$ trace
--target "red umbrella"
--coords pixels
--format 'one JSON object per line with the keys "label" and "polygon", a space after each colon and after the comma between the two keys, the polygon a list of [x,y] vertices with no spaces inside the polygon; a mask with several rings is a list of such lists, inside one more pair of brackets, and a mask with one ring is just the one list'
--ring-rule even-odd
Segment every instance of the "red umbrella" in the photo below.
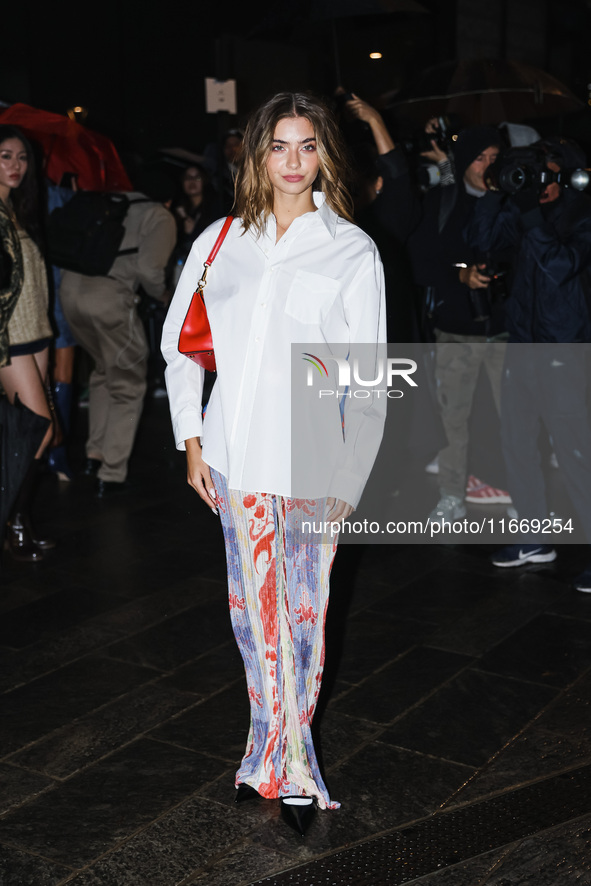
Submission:
{"label": "red umbrella", "polygon": [[68,117],[38,109],[22,103],[17,103],[5,109],[0,109],[0,124],[14,125],[21,129],[26,136],[40,145],[44,156],[44,173],[54,184],[59,184],[63,174],[69,172],[77,174],[79,187],[85,190],[98,191],[131,191],[132,187],[115,147],[108,137],[88,129]]}

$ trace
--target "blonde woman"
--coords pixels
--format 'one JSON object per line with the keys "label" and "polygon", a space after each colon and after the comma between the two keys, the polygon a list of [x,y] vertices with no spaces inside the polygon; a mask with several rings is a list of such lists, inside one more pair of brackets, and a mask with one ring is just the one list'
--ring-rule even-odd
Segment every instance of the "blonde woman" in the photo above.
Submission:
{"label": "blonde woman", "polygon": [[[310,728],[319,693],[324,661],[324,628],[336,540],[322,544],[303,538],[298,526],[301,514],[338,522],[349,516],[359,499],[381,437],[384,418],[383,402],[345,400],[343,421],[338,408],[330,413],[341,442],[338,457],[303,501],[292,486],[290,384],[292,343],[306,343],[306,352],[334,341],[346,352],[351,343],[366,343],[375,348],[386,339],[382,267],[373,241],[351,222],[351,200],[344,184],[347,168],[339,130],[329,110],[318,99],[302,94],[281,93],[263,104],[252,116],[246,128],[238,168],[233,223],[210,272],[205,297],[216,355],[217,375],[204,420],[202,416],[203,370],[178,352],[179,333],[203,265],[221,229],[221,220],[210,226],[194,244],[169,310],[163,333],[163,353],[168,363],[166,375],[174,434],[178,449],[186,449],[188,482],[222,522],[226,546],[231,622],[245,665],[252,718],[246,752],[236,776],[237,803],[255,796],[280,799],[282,816],[303,837],[317,807],[335,810],[339,805],[329,794],[318,767]],[[311,443],[311,460],[320,447]]]}

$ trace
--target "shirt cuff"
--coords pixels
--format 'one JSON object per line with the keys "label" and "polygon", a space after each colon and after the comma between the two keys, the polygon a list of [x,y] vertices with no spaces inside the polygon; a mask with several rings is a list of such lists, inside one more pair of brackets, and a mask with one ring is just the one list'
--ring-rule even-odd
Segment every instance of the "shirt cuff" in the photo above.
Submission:
{"label": "shirt cuff", "polygon": [[193,410],[186,410],[180,415],[172,420],[174,438],[177,450],[186,450],[185,441],[192,438],[202,436],[203,424],[202,416],[197,412]]}
{"label": "shirt cuff", "polygon": [[329,496],[339,499],[346,502],[354,508],[358,505],[365,483],[363,479],[356,475],[344,470],[338,470],[331,479],[329,486]]}
{"label": "shirt cuff", "polygon": [[437,164],[440,175],[440,185],[445,187],[455,183],[455,176],[453,166],[450,160],[447,158]]}

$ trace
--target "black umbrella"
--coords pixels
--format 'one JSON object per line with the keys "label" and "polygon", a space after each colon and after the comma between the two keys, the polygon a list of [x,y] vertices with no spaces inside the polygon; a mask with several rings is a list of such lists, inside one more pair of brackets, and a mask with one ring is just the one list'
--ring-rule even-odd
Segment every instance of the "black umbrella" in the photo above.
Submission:
{"label": "black umbrella", "polygon": [[581,110],[585,105],[565,85],[544,71],[522,62],[503,59],[469,59],[449,62],[426,69],[420,77],[397,95],[388,106],[394,114],[420,125],[432,116],[455,115],[465,124],[497,124],[507,121],[518,123],[539,118],[557,116]]}
{"label": "black umbrella", "polygon": [[0,538],[21,484],[34,456],[38,449],[50,423],[50,420],[33,412],[15,397],[15,402],[12,406],[6,396],[0,396]]}
{"label": "black umbrella", "polygon": [[207,159],[204,155],[198,154],[180,147],[172,147],[170,148],[160,148],[158,152],[163,161],[182,168],[195,164],[206,165]]}

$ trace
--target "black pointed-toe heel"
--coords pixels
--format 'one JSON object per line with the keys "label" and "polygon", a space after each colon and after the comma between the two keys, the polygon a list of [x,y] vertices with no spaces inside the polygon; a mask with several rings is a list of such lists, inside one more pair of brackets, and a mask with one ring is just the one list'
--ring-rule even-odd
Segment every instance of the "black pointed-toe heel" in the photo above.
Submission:
{"label": "black pointed-toe heel", "polygon": [[235,794],[234,802],[239,804],[259,796],[258,792],[251,786],[245,783],[240,783],[237,788]]}
{"label": "black pointed-toe heel", "polygon": [[306,804],[293,804],[285,802],[286,798],[282,798],[280,805],[282,818],[286,824],[298,833],[301,837],[305,837],[307,831],[316,812],[316,805],[314,801]]}

